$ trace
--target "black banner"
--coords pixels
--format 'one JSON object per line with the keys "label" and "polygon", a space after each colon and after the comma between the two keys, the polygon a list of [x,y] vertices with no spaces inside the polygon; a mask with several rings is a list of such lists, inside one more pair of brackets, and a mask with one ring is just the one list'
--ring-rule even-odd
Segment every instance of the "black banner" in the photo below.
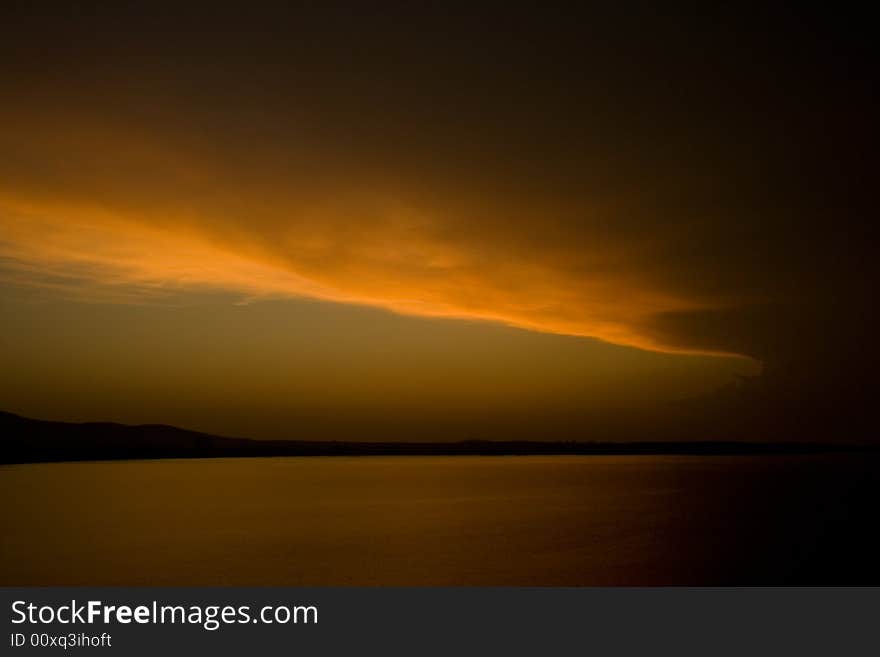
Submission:
{"label": "black banner", "polygon": [[5,630],[4,654],[62,654],[70,651],[126,655],[255,654],[264,655],[369,653],[387,655],[612,654],[794,654],[803,650],[818,654],[852,654],[877,650],[876,613],[880,599],[880,588],[818,589],[810,588],[156,588],[2,588]]}

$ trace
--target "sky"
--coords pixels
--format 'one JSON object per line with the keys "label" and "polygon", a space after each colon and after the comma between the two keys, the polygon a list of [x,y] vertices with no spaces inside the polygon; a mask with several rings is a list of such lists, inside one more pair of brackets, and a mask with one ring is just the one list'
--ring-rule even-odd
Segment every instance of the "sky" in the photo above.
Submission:
{"label": "sky", "polygon": [[0,407],[39,418],[171,423],[226,434],[276,438],[397,439],[525,438],[542,439],[877,439],[873,414],[875,343],[877,115],[873,36],[856,13],[819,14],[807,9],[713,9],[684,13],[643,3],[600,7],[427,3],[284,3],[241,6],[149,3],[47,8],[9,1],[0,13],[0,359],[10,376],[0,386]]}

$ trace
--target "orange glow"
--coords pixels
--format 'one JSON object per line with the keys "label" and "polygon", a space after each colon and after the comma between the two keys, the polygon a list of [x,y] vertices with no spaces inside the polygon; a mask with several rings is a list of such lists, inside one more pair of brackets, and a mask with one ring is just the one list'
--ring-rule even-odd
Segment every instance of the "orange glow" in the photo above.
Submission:
{"label": "orange glow", "polygon": [[[658,235],[617,236],[606,229],[617,220],[613,205],[578,198],[573,208],[549,198],[494,196],[485,200],[478,186],[447,189],[440,183],[429,183],[429,193],[410,194],[419,182],[395,181],[304,140],[298,152],[281,157],[266,144],[206,143],[186,134],[154,132],[77,117],[62,129],[47,117],[9,114],[0,133],[0,146],[17,155],[14,166],[0,164],[0,273],[7,281],[46,288],[82,299],[127,302],[154,300],[193,290],[223,290],[244,297],[304,297],[378,307],[403,314],[488,321],[541,332],[598,338],[607,342],[658,351],[711,354],[724,352],[661,342],[650,329],[654,316],[723,307],[722,303],[658,281],[651,253]],[[563,226],[585,215],[591,219],[570,235]]]}
{"label": "orange glow", "polygon": [[403,314],[491,321],[542,332],[595,337],[613,343],[655,350],[671,351],[639,332],[639,322],[660,311],[696,309],[697,304],[640,287],[625,280],[573,280],[541,262],[497,262],[487,268],[466,245],[431,240],[397,218],[379,225],[385,232],[372,240],[346,243],[337,222],[312,222],[328,228],[301,236],[278,236],[283,242],[275,249],[210,233],[194,217],[163,217],[161,222],[145,214],[130,216],[98,208],[23,201],[7,197],[0,200],[0,224],[4,237],[0,245],[6,280],[54,289],[85,299],[132,302],[154,300],[190,290],[221,290],[252,297],[307,297],[336,302],[376,306]]}

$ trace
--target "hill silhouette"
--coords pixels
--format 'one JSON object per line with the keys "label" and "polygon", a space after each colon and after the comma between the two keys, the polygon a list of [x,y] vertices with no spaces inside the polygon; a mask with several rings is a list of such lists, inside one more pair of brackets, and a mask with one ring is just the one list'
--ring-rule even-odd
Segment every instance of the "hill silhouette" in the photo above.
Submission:
{"label": "hill silhouette", "polygon": [[95,460],[283,456],[456,455],[647,455],[651,454],[696,455],[797,454],[831,452],[878,451],[878,447],[817,443],[782,443],[725,441],[687,442],[488,441],[476,440],[441,442],[379,442],[292,440],[259,440],[218,436],[159,424],[132,425],[104,422],[72,423],[32,419],[0,411],[0,464]]}

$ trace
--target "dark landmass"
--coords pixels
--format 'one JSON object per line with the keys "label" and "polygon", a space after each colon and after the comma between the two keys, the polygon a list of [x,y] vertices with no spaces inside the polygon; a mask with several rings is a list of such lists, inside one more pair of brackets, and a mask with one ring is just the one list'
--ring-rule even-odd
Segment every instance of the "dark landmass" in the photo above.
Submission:
{"label": "dark landmass", "polygon": [[880,451],[880,447],[848,444],[713,441],[699,442],[591,442],[491,441],[471,440],[455,442],[389,442],[262,440],[223,437],[162,425],[128,425],[113,423],[69,423],[30,419],[0,411],[0,432],[3,436],[0,451],[0,463],[17,463],[133,459],[288,456],[485,455],[694,455],[800,454],[840,452]]}

